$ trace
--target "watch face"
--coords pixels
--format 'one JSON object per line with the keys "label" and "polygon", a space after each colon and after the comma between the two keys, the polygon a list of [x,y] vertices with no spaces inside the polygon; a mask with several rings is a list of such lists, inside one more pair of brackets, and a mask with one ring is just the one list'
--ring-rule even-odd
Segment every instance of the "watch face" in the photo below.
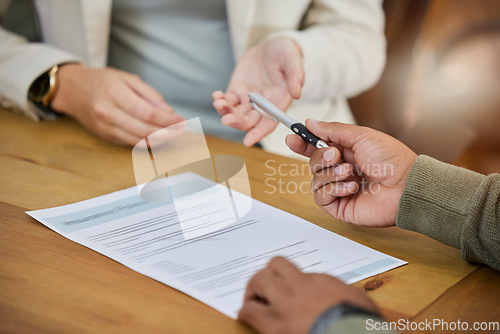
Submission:
{"label": "watch face", "polygon": [[30,88],[30,92],[35,98],[40,99],[45,96],[48,92],[50,88],[50,77],[48,73],[49,72],[45,72],[34,81]]}
{"label": "watch face", "polygon": [[49,107],[52,99],[57,89],[57,73],[59,66],[55,64],[49,71],[42,74],[36,79],[34,81],[31,85],[28,92],[28,98],[33,102],[38,105],[42,105],[44,107]]}

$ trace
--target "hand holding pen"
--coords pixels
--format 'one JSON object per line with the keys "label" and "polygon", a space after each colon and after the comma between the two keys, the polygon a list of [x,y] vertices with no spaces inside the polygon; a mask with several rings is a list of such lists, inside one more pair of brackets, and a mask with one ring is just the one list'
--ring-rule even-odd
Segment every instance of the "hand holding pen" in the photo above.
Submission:
{"label": "hand holding pen", "polygon": [[252,107],[261,113],[266,117],[270,118],[276,121],[279,121],[298,135],[307,143],[311,144],[317,148],[324,148],[328,147],[327,143],[318,137],[313,134],[307,129],[305,125],[295,120],[289,115],[284,112],[278,108],[268,100],[259,94],[255,92],[248,93]]}

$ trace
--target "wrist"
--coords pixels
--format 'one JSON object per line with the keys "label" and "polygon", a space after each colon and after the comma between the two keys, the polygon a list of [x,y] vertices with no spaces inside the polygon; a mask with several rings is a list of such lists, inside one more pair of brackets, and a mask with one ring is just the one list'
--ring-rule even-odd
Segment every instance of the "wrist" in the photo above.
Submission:
{"label": "wrist", "polygon": [[302,48],[296,39],[295,40],[292,36],[284,35],[274,35],[274,34],[266,38],[258,44],[263,46],[266,44],[273,45],[282,46],[287,45],[291,46],[296,49],[297,53],[302,57],[303,55]]}
{"label": "wrist", "polygon": [[325,310],[315,321],[308,334],[322,334],[329,328],[342,319],[348,316],[355,316],[355,315],[368,317],[371,318],[379,318],[380,316],[378,312],[374,311],[370,311],[366,309],[358,307],[348,302],[342,302]]}
{"label": "wrist", "polygon": [[57,114],[50,108],[50,104],[54,96],[58,89],[59,82],[58,77],[59,65],[55,65],[38,76],[31,84],[28,90],[28,100],[34,108],[34,112],[42,119],[53,119]]}
{"label": "wrist", "polygon": [[289,36],[284,36],[282,37],[288,39],[291,43],[297,50],[297,51],[301,58],[303,57],[303,54],[302,49],[299,43],[293,38]]}
{"label": "wrist", "polygon": [[60,65],[58,73],[58,87],[52,99],[49,107],[58,112],[66,114],[70,109],[69,105],[69,101],[71,94],[72,80],[79,77],[76,72],[77,71],[85,66],[81,64],[75,63],[69,63]]}

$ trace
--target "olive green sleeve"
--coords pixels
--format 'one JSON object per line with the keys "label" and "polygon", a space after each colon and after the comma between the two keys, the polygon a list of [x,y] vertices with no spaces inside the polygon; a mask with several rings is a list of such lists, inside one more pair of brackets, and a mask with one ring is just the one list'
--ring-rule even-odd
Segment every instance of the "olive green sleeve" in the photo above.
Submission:
{"label": "olive green sleeve", "polygon": [[369,334],[396,334],[397,323],[390,323],[385,320],[381,318],[373,318],[368,316],[362,315],[350,315],[343,318],[336,322],[331,326],[326,329],[322,334],[360,334],[364,333]]}
{"label": "olive green sleeve", "polygon": [[462,256],[466,261],[483,263],[500,271],[500,174],[493,174],[486,176],[458,167],[447,164],[426,156],[419,156],[413,165],[400,201],[397,217],[397,226],[424,234],[439,241],[460,249]]}

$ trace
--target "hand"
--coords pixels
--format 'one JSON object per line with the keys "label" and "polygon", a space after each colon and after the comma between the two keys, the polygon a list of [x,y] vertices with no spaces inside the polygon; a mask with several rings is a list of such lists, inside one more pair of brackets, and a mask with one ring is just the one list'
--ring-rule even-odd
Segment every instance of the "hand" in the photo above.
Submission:
{"label": "hand", "polygon": [[183,120],[181,116],[175,114],[173,110],[156,90],[142,81],[139,77],[119,70],[109,68],[103,69],[94,69],[76,64],[68,64],[61,67],[59,74],[60,85],[51,105],[54,110],[69,115],[76,119],[89,130],[110,141],[119,144],[134,145],[150,134],[165,127]]}
{"label": "hand", "polygon": [[294,40],[288,37],[276,37],[248,50],[237,63],[226,92],[218,91],[212,94],[214,101],[213,106],[222,116],[221,123],[248,132],[243,141],[246,146],[252,146],[274,130],[277,125],[274,121],[266,118],[252,108],[247,93],[254,91],[258,92],[283,110],[287,110],[293,100],[300,98],[302,88],[304,80],[304,74],[301,50]]}
{"label": "hand", "polygon": [[347,302],[360,308],[376,313],[377,311],[375,304],[360,289],[346,284],[332,276],[324,274],[309,274],[301,273],[297,267],[283,257],[277,257],[272,259],[266,267],[255,275],[249,282],[246,291],[243,305],[238,315],[239,320],[250,325],[260,333],[284,333],[288,334],[301,333],[308,333],[317,318],[330,307],[334,306],[342,302]]}
{"label": "hand", "polygon": [[306,125],[309,130],[335,147],[318,149],[306,143],[296,135],[286,136],[287,144],[294,152],[310,157],[310,164],[313,175],[312,188],[316,204],[329,214],[341,220],[359,225],[376,226],[382,227],[395,225],[398,207],[410,170],[417,155],[402,143],[390,136],[369,128],[339,123],[330,123],[307,120]]}

